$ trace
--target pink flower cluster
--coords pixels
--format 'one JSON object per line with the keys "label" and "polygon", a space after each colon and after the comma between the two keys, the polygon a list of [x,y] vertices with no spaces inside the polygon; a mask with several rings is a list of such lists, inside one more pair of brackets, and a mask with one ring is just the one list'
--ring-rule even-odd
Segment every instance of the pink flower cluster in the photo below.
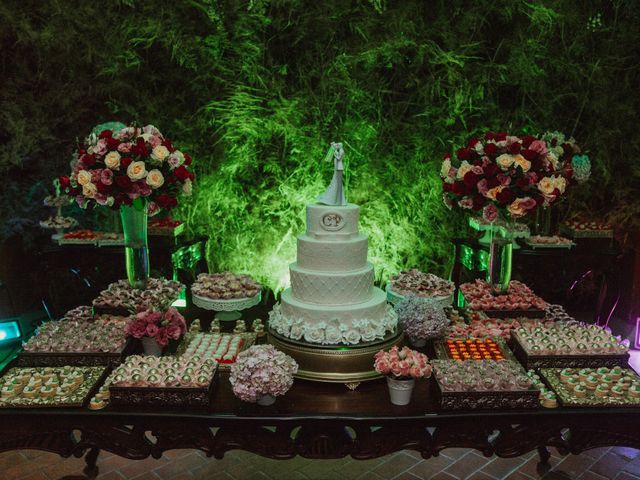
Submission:
{"label": "pink flower cluster", "polygon": [[186,332],[186,323],[184,318],[173,306],[165,312],[153,311],[147,310],[137,313],[126,325],[124,329],[126,335],[136,338],[149,337],[155,339],[160,346],[166,346],[170,339],[177,340],[183,336]]}
{"label": "pink flower cluster", "polygon": [[236,362],[232,364],[229,378],[234,394],[243,401],[250,402],[255,402],[264,395],[278,396],[283,395],[290,389],[293,383],[293,376],[298,370],[298,365],[294,359],[280,351],[271,345],[254,345],[238,355]]}
{"label": "pink flower cluster", "polygon": [[428,378],[431,376],[432,368],[428,361],[428,357],[405,346],[401,349],[394,345],[388,352],[380,350],[375,356],[375,360],[374,364],[376,371],[384,375],[392,375],[398,378]]}

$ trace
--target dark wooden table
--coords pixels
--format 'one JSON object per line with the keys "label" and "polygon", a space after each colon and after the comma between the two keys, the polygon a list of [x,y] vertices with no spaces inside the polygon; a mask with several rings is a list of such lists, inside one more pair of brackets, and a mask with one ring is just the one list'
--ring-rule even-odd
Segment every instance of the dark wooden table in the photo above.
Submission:
{"label": "dark wooden table", "polygon": [[298,456],[323,459],[351,456],[356,459],[370,459],[406,449],[417,451],[427,459],[450,447],[475,448],[487,456],[515,457],[536,449],[545,463],[549,454],[546,447],[556,447],[561,454],[577,454],[592,448],[610,446],[640,447],[640,408],[564,408],[523,411],[439,411],[437,394],[430,381],[418,382],[411,404],[403,407],[390,405],[386,385],[382,380],[362,384],[353,392],[341,384],[326,384],[296,381],[291,391],[268,408],[241,402],[233,396],[227,376],[224,372],[220,377],[209,408],[201,411],[124,411],[107,408],[101,411],[82,409],[0,409],[0,451],[20,449],[38,449],[57,453],[64,457],[86,455],[86,473],[91,476],[97,475],[96,460],[100,449],[131,459],[160,458],[165,451],[179,448],[198,449],[215,458],[222,458],[228,450],[241,449],[272,459],[288,459]]}

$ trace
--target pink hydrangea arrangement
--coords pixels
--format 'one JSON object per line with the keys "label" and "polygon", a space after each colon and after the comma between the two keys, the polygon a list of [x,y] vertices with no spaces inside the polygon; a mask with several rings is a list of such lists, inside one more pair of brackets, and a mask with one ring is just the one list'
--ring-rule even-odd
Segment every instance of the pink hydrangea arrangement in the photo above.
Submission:
{"label": "pink hydrangea arrangement", "polygon": [[376,371],[384,375],[391,376],[399,379],[422,378],[430,378],[432,371],[432,367],[428,362],[428,357],[405,346],[400,350],[396,345],[388,351],[379,351],[375,356],[374,366]]}
{"label": "pink hydrangea arrangement", "polygon": [[230,381],[235,395],[242,400],[248,402],[257,402],[262,396],[270,395],[274,397],[284,395],[291,387],[293,383],[293,376],[298,370],[298,365],[294,359],[280,351],[271,345],[254,345],[238,355],[237,360],[231,367],[230,376]]}
{"label": "pink hydrangea arrangement", "polygon": [[124,330],[126,335],[139,339],[145,337],[153,338],[162,347],[166,346],[170,340],[177,340],[185,334],[187,329],[184,317],[172,306],[165,312],[146,310],[135,314],[129,322],[125,326]]}

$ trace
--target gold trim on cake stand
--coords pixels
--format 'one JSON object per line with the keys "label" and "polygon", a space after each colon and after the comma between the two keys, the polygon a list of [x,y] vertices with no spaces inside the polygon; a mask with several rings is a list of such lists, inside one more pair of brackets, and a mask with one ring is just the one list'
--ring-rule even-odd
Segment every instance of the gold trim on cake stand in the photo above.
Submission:
{"label": "gold trim on cake stand", "polygon": [[363,381],[373,380],[383,377],[373,369],[374,355],[381,350],[387,350],[394,346],[402,344],[404,337],[402,332],[396,331],[388,335],[382,340],[361,345],[348,346],[344,345],[336,346],[322,345],[314,346],[307,343],[293,341],[285,338],[269,330],[268,335],[268,341],[278,349],[294,358],[299,365],[299,369],[296,377],[300,379],[333,383],[358,384]]}

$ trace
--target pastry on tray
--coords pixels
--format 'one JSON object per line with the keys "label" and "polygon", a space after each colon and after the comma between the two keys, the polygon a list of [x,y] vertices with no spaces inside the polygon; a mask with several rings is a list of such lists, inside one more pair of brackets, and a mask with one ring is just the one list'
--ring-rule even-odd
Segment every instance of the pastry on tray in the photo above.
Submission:
{"label": "pastry on tray", "polygon": [[251,276],[244,274],[236,274],[231,272],[212,273],[200,273],[191,288],[193,294],[202,297],[218,300],[228,300],[254,297],[260,293],[262,285],[254,280]]}

